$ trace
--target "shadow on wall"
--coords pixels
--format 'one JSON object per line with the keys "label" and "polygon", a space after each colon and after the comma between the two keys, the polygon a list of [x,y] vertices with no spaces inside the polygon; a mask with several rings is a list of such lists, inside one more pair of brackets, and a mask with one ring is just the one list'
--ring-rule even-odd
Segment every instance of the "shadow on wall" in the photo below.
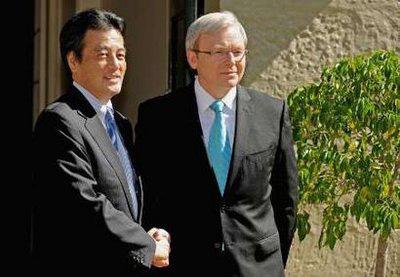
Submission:
{"label": "shadow on wall", "polygon": [[259,1],[249,0],[221,0],[221,10],[230,10],[236,14],[246,30],[249,42],[248,47],[250,49],[248,65],[246,75],[243,81],[245,85],[253,83],[271,64],[275,57],[279,55],[281,51],[288,48],[291,41],[311,23],[315,17],[325,9],[333,0],[320,0],[316,1],[302,0]]}
{"label": "shadow on wall", "polygon": [[235,13],[246,29],[248,36],[250,53],[248,59],[248,68],[242,84],[284,99],[297,86],[316,81],[319,77],[323,66],[331,65],[340,58],[378,49],[394,51],[400,53],[398,38],[400,34],[400,21],[398,15],[398,5],[395,0],[375,1],[353,0],[349,1],[333,0],[240,0],[221,0],[221,10],[229,10]]}

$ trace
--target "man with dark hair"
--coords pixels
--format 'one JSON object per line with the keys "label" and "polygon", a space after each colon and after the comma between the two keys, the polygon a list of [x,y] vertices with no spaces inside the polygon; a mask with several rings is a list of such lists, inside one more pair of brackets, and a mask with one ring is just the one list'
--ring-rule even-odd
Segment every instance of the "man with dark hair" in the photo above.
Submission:
{"label": "man with dark hair", "polygon": [[188,63],[197,73],[195,81],[186,87],[140,104],[136,135],[135,152],[145,185],[145,218],[154,224],[161,224],[166,227],[174,239],[171,245],[170,267],[156,272],[170,276],[191,276],[280,277],[284,275],[284,270],[295,228],[296,207],[298,196],[296,161],[293,149],[291,128],[287,105],[284,101],[239,85],[246,68],[247,40],[245,29],[230,11],[206,14],[190,24],[186,38],[186,51]]}
{"label": "man with dark hair", "polygon": [[32,256],[35,269],[41,276],[67,274],[76,274],[85,276],[131,276],[152,266],[163,267],[169,264],[169,235],[165,230],[154,228],[147,232],[140,226],[143,208],[141,179],[132,159],[133,134],[129,120],[114,109],[110,99],[120,92],[126,68],[126,50],[124,44],[124,20],[113,13],[95,9],[91,9],[75,14],[64,26],[60,35],[61,55],[68,74],[72,82],[70,90],[43,110],[36,122],[33,138],[34,146],[34,167],[33,176],[34,194],[32,246]]}

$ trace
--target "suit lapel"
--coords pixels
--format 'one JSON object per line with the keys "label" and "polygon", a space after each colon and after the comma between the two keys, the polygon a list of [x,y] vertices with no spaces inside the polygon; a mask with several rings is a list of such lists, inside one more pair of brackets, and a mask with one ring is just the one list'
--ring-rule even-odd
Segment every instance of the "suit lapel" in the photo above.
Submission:
{"label": "suit lapel", "polygon": [[96,112],[90,104],[82,94],[76,88],[72,86],[70,93],[68,93],[69,101],[76,107],[77,111],[82,117],[86,119],[85,126],[88,131],[101,150],[104,155],[106,159],[114,170],[123,188],[127,202],[128,202],[132,218],[134,218],[132,208],[132,200],[130,196],[129,189],[125,174],[118,156],[101,121]]}
{"label": "suit lapel", "polygon": [[96,142],[106,158],[109,163],[116,173],[120,182],[122,185],[125,195],[127,201],[128,201],[131,214],[133,219],[134,218],[132,209],[133,205],[130,195],[129,189],[125,174],[122,167],[120,160],[117,153],[114,148],[109,138],[107,133],[98,116],[94,116],[96,117],[88,118],[85,125],[88,131]]}
{"label": "suit lapel", "polygon": [[249,128],[251,120],[251,116],[253,111],[250,105],[250,97],[246,89],[239,85],[237,87],[237,100],[235,136],[232,156],[228,178],[227,183],[224,195],[232,188],[232,185],[238,173],[243,157],[245,153],[246,140],[248,140],[250,136]]}
{"label": "suit lapel", "polygon": [[193,86],[190,86],[190,89],[184,97],[182,105],[184,107],[186,107],[184,111],[185,115],[184,117],[183,117],[185,121],[185,126],[192,132],[189,134],[193,134],[195,136],[196,146],[204,150],[203,135],[201,125],[198,113],[198,109],[195,95]]}
{"label": "suit lapel", "polygon": [[199,116],[196,98],[194,90],[194,84],[192,84],[187,87],[188,88],[184,95],[184,100],[181,106],[185,107],[185,111],[183,116],[185,123],[186,133],[191,135],[193,143],[193,150],[199,153],[200,167],[206,168],[209,173],[207,177],[211,180],[210,183],[217,194],[220,195],[218,184],[214,173],[211,165],[208,158],[207,149],[204,143],[203,134]]}
{"label": "suit lapel", "polygon": [[[138,186],[139,195],[137,195],[138,203],[138,222],[141,222],[141,218],[143,206],[142,204],[143,202],[143,189],[141,179],[136,170],[135,163],[133,159],[134,155],[133,154],[133,135],[132,128],[128,119],[120,113],[117,111],[115,111],[115,116],[119,131],[122,137],[123,143],[126,148],[133,167],[137,176],[135,177],[137,177],[135,185]],[[129,194],[129,199],[131,199],[130,195]]]}

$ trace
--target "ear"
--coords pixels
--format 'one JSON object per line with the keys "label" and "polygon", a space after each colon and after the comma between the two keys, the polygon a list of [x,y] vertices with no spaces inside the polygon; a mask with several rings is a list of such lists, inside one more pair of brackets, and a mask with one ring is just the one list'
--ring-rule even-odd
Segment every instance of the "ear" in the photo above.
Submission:
{"label": "ear", "polygon": [[194,51],[190,51],[190,50],[186,52],[187,60],[191,68],[195,70],[196,68],[197,70],[197,66],[198,60],[197,55]]}
{"label": "ear", "polygon": [[75,53],[72,51],[70,51],[67,55],[67,61],[70,69],[72,73],[76,72],[79,61],[78,60],[76,57]]}

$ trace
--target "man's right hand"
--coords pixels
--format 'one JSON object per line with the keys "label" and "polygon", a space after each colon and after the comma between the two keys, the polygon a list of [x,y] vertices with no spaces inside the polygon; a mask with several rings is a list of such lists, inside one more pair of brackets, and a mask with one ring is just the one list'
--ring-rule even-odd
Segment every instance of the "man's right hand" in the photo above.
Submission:
{"label": "man's right hand", "polygon": [[170,239],[169,234],[165,230],[156,228],[152,228],[148,233],[154,240],[156,244],[156,248],[154,256],[152,263],[153,266],[158,267],[165,267],[169,265],[169,264],[170,242],[169,244]]}

